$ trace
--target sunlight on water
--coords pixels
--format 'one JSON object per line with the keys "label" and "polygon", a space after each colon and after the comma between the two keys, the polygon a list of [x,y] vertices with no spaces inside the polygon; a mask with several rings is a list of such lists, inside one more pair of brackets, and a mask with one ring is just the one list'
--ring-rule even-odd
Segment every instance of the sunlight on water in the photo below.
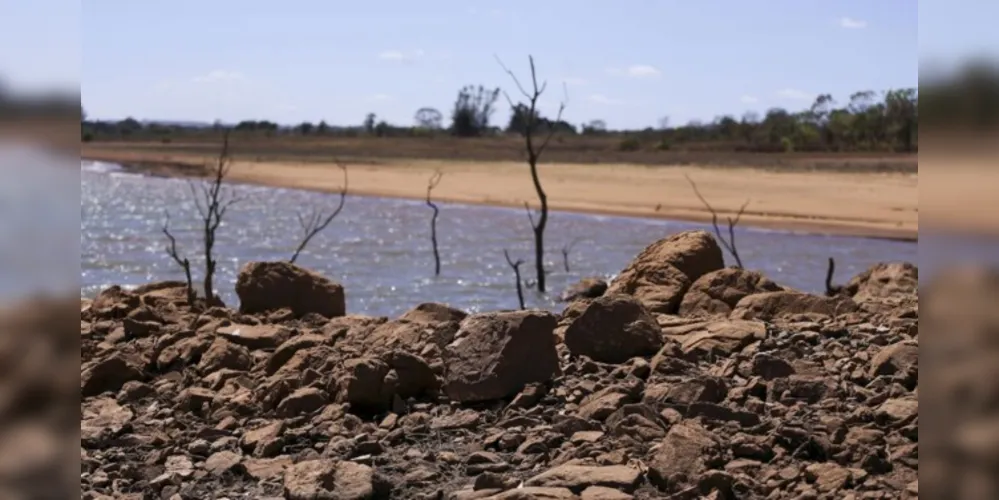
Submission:
{"label": "sunlight on water", "polygon": [[[512,274],[503,257],[504,247],[516,258],[531,259],[531,230],[522,209],[442,204],[438,226],[443,274],[435,279],[429,236],[430,210],[423,202],[351,196],[339,218],[313,240],[298,262],[344,284],[350,313],[396,315],[423,301],[439,301],[472,311],[512,308],[516,305]],[[196,212],[185,180],[129,176],[106,164],[82,167],[81,294],[90,297],[109,284],[138,285],[152,280],[181,279],[183,275],[164,251],[165,239],[161,231],[167,208],[178,243],[200,268]],[[916,261],[917,245],[912,243],[829,236],[799,235],[765,230],[743,229],[737,233],[741,257],[748,267],[761,270],[780,283],[811,291],[822,290],[827,257],[836,257],[838,281],[843,281],[874,263],[886,260]],[[228,305],[239,303],[232,290],[239,267],[250,261],[288,259],[296,245],[301,231],[295,214],[322,205],[335,207],[338,195],[250,186],[234,186],[244,201],[234,207],[219,234],[217,288]],[[563,213],[553,213],[547,235],[551,296],[556,296],[567,285],[584,276],[613,276],[649,243],[674,232],[707,226],[689,223]],[[560,248],[578,238],[570,257],[570,272],[565,272]],[[558,308],[554,300],[528,293],[529,305]],[[530,274],[529,265],[524,264],[525,278]]]}

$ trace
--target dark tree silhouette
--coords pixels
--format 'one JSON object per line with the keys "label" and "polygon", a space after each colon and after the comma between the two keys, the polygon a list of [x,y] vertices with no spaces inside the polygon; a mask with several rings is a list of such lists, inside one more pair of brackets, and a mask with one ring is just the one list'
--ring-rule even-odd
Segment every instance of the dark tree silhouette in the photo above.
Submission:
{"label": "dark tree silhouette", "polygon": [[444,173],[438,170],[431,177],[428,183],[426,198],[426,204],[434,211],[431,220],[431,239],[435,264],[435,276],[439,276],[441,267],[440,257],[438,247],[436,224],[439,213],[439,207],[432,201],[431,196],[432,191],[439,183]]}
{"label": "dark tree silhouette", "polygon": [[518,299],[519,307],[521,310],[525,309],[525,304],[521,278],[520,267],[524,262],[521,258],[515,261],[512,260],[507,250],[504,248],[504,255],[508,264],[514,271],[516,286],[516,291]]}
{"label": "dark tree silhouette", "polygon": [[[537,290],[543,293],[546,291],[546,272],[544,266],[544,234],[549,215],[547,194],[544,190],[539,177],[537,164],[540,157],[547,147],[558,127],[548,127],[543,139],[539,144],[535,142],[535,135],[539,123],[537,111],[537,103],[539,98],[545,91],[548,82],[538,83],[533,57],[529,55],[532,89],[529,93],[521,84],[515,74],[504,65],[500,59],[496,56],[497,61],[512,79],[523,96],[527,101],[526,108],[519,108],[505,91],[504,95],[513,110],[521,109],[523,113],[524,124],[522,135],[525,141],[525,149],[532,179],[539,201],[540,206],[539,215],[536,221],[531,217],[532,228],[534,233],[535,247],[535,268],[537,276]],[[554,122],[559,123],[567,102],[563,100],[560,104],[556,118]],[[525,106],[522,102],[519,106]]]}
{"label": "dark tree silhouette", "polygon": [[190,262],[187,257],[181,257],[177,248],[176,240],[169,229],[169,213],[167,211],[162,231],[169,240],[169,244],[166,248],[167,254],[181,267],[184,272],[186,281],[186,294],[189,306],[194,307],[196,300],[196,293],[194,289]]}

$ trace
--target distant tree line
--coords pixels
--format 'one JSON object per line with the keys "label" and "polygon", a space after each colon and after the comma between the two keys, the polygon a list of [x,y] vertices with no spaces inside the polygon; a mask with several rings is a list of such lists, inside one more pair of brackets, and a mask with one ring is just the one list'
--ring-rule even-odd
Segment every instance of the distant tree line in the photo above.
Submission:
{"label": "distant tree line", "polygon": [[[819,95],[807,109],[796,111],[773,107],[761,115],[752,111],[740,117],[721,116],[708,123],[697,121],[670,127],[668,118],[662,118],[656,126],[638,130],[610,130],[602,119],[578,125],[541,116],[536,110],[532,120],[523,104],[514,106],[503,127],[494,123],[495,105],[501,89],[470,85],[459,90],[445,124],[445,114],[433,107],[422,107],[415,112],[412,125],[390,124],[370,112],[359,126],[333,126],[326,122],[283,125],[268,121],[246,120],[231,126],[234,133],[268,136],[391,137],[429,137],[447,135],[458,137],[482,137],[523,134],[526,122],[542,132],[554,128],[563,136],[617,136],[621,150],[690,148],[761,152],[883,151],[918,152],[919,126],[962,128],[989,128],[999,124],[999,69],[994,65],[980,63],[970,65],[955,77],[914,88],[893,89],[881,92],[867,90],[854,93],[840,103],[828,94]],[[115,122],[87,120],[82,120],[83,140],[169,140],[222,130],[221,123],[199,127],[179,124],[143,123],[131,118]]]}

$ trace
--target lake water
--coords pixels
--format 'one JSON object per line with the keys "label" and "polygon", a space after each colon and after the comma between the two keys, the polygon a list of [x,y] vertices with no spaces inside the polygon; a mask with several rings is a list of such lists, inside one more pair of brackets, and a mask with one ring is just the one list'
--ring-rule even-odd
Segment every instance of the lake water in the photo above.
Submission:
{"label": "lake water", "polygon": [[[297,262],[345,285],[349,313],[394,316],[423,301],[444,302],[473,312],[517,307],[513,273],[504,260],[503,249],[526,261],[522,269],[526,278],[532,274],[532,234],[525,210],[440,203],[438,231],[442,261],[442,275],[435,278],[429,234],[431,211],[423,202],[349,195],[342,213],[308,247]],[[122,172],[116,165],[81,161],[81,296],[92,296],[110,284],[137,285],[156,280],[182,279],[182,272],[164,251],[166,239],[161,231],[167,211],[180,248],[194,260],[195,280],[200,279],[198,217],[187,180],[148,177]],[[549,297],[528,291],[528,306],[560,308],[553,298],[568,285],[584,276],[613,276],[651,242],[678,231],[709,226],[693,223],[552,212],[548,231]],[[231,187],[243,200],[232,208],[218,234],[216,287],[227,305],[239,304],[233,289],[238,268],[250,261],[288,259],[299,241],[301,230],[296,214],[318,207],[335,208],[340,196],[313,192],[240,185]],[[736,236],[743,263],[783,284],[809,291],[822,291],[828,256],[837,259],[836,282],[843,282],[878,261],[918,260],[916,243],[846,237],[798,234],[740,227]],[[560,248],[576,239],[566,273]]]}

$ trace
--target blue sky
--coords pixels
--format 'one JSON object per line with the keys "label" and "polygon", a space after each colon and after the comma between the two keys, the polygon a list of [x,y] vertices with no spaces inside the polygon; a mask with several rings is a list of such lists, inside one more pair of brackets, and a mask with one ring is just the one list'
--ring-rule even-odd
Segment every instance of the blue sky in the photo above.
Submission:
{"label": "blue sky", "polygon": [[[82,39],[82,64],[77,64],[85,109],[94,118],[225,120],[269,119],[285,123],[325,120],[340,124],[359,124],[369,111],[393,123],[410,124],[416,109],[429,105],[447,113],[459,88],[466,84],[513,87],[493,55],[526,79],[528,54],[534,54],[540,75],[551,82],[542,111],[554,113],[565,81],[569,99],[564,118],[576,124],[603,118],[613,128],[654,126],[664,115],[674,124],[778,106],[793,109],[805,108],[817,93],[830,93],[843,100],[854,91],[916,85],[920,25],[916,0],[819,0],[715,1],[621,0],[613,2],[528,1],[478,2],[445,0],[372,2],[227,0],[191,1],[84,0],[80,26],[73,35]],[[5,6],[52,25],[53,4],[67,4],[66,0],[1,1]],[[29,76],[55,57],[26,59],[7,49],[0,63],[10,58]],[[494,121],[506,121],[509,109],[501,98]],[[15,23],[13,38],[30,23]]]}

